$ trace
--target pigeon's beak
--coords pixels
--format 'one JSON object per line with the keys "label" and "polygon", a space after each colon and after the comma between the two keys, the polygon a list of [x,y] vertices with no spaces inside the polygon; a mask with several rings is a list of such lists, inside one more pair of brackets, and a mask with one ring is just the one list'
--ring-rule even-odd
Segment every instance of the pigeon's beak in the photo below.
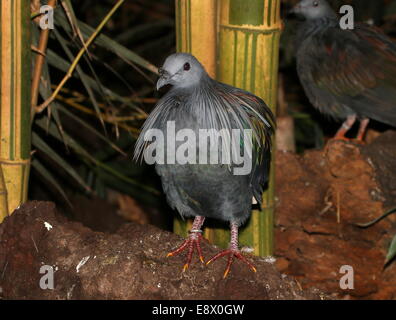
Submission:
{"label": "pigeon's beak", "polygon": [[289,10],[287,16],[291,17],[296,16],[298,16],[301,12],[301,4],[299,3],[297,4],[296,4],[293,8]]}
{"label": "pigeon's beak", "polygon": [[168,72],[161,68],[159,68],[158,72],[160,76],[158,80],[156,85],[156,89],[158,90],[169,83],[169,77],[170,79]]}
{"label": "pigeon's beak", "polygon": [[156,86],[157,91],[158,90],[167,84],[167,79],[162,76],[158,79]]}

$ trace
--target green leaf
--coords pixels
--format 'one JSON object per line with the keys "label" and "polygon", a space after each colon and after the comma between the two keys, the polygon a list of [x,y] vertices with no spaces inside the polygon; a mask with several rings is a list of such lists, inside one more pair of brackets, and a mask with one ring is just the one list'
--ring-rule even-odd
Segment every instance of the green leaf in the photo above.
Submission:
{"label": "green leaf", "polygon": [[45,179],[53,186],[66,201],[72,208],[72,205],[66,194],[63,189],[58,183],[51,173],[50,173],[38,159],[34,158],[32,161],[32,167]]}
{"label": "green leaf", "polygon": [[119,153],[125,156],[126,156],[126,153],[122,150],[114,143],[98,131],[93,127],[83,120],[69,111],[64,107],[59,105],[57,108],[63,113],[64,113],[75,121],[82,125],[84,127],[99,138],[104,141],[115,150]]}
{"label": "green leaf", "polygon": [[[118,178],[126,182],[141,188],[141,189],[153,194],[158,195],[161,193],[158,190],[142,184],[126,176],[102,162],[99,161],[94,157],[87,151],[76,141],[72,138],[65,132],[65,140],[68,146],[72,149],[78,154],[90,161],[86,164],[89,165],[91,161],[91,163]],[[54,124],[52,122],[48,129],[48,133],[55,138],[60,141],[62,141],[62,139]],[[36,121],[35,123],[40,127],[46,131],[46,127],[45,118]]]}
{"label": "green leaf", "polygon": [[32,135],[32,143],[35,147],[43,152],[56,163],[62,168],[78,183],[83,187],[86,191],[91,192],[90,188],[74,169],[60,156],[42,139],[41,138],[37,133],[33,132]]}
{"label": "green leaf", "polygon": [[[152,64],[138,55],[117,42],[108,37],[101,33],[94,41],[95,44],[104,48],[114,53],[121,58],[129,61],[138,65],[155,74],[159,73],[157,67]],[[55,12],[55,23],[60,25],[66,32],[72,32],[70,25],[65,16],[59,12]],[[78,20],[78,25],[84,38],[88,39],[95,29],[84,23]]]}
{"label": "green leaf", "polygon": [[[76,69],[81,81],[87,92],[94,107],[96,113],[103,127],[104,129],[105,127],[104,121],[101,115],[100,108],[97,101],[92,89],[87,79],[80,66],[77,66]],[[74,57],[72,53],[68,47],[67,44],[66,40],[61,36],[59,32],[55,29],[53,31],[58,41],[61,45],[64,51],[70,60],[70,64],[71,62],[72,64]],[[97,86],[100,86],[99,82]]]}
{"label": "green leaf", "polygon": [[356,225],[362,228],[366,228],[371,226],[375,224],[387,216],[393,213],[396,213],[396,208],[394,208],[384,213],[384,214],[372,221],[367,223],[363,223],[357,224]]}
{"label": "green leaf", "polygon": [[[71,64],[69,63],[58,55],[52,50],[48,49],[47,52],[47,58],[48,62],[51,66],[56,68],[61,71],[67,72]],[[106,95],[107,95],[112,99],[120,102],[136,110],[141,114],[140,108],[139,108],[128,99],[120,96],[116,93],[110,89],[102,85],[102,89]],[[91,87],[97,92],[101,93],[101,89],[95,80],[84,73],[84,76]]]}
{"label": "green leaf", "polygon": [[385,264],[386,266],[396,255],[396,235],[395,235],[392,241],[390,246],[386,257]]}

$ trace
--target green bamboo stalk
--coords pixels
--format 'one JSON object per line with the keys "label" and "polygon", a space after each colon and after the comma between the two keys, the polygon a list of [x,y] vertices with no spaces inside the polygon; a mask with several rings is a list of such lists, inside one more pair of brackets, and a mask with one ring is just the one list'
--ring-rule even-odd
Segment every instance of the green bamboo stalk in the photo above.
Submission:
{"label": "green bamboo stalk", "polygon": [[4,179],[4,189],[0,195],[2,204],[6,198],[9,212],[1,211],[0,216],[0,221],[27,199],[28,182],[30,166],[31,139],[30,134],[30,99],[31,77],[30,7],[24,0],[2,0],[0,6],[0,60],[0,93],[1,97],[0,122],[0,165]]}

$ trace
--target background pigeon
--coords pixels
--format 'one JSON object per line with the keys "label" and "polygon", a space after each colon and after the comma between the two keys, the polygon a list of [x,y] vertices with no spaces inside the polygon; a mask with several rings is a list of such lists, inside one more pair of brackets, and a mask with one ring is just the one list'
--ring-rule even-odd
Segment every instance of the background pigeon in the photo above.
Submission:
{"label": "background pigeon", "polygon": [[[172,86],[168,93],[160,100],[144,124],[135,148],[135,159],[140,158],[150,144],[143,138],[150,128],[160,129],[166,137],[168,121],[174,121],[176,131],[187,128],[192,130],[198,136],[198,129],[226,129],[227,133],[234,129],[252,129],[252,151],[249,156],[253,169],[247,175],[234,175],[231,170],[237,166],[234,162],[229,165],[223,163],[217,164],[156,164],[156,171],[161,177],[163,189],[172,208],[176,208],[182,217],[195,217],[189,236],[178,249],[167,255],[172,256],[188,248],[187,257],[183,272],[189,267],[194,249],[197,249],[200,260],[204,262],[200,245],[202,226],[206,217],[230,222],[231,238],[229,249],[221,252],[208,261],[207,264],[225,255],[229,256],[224,278],[227,276],[234,258],[242,260],[255,272],[254,267],[238,250],[238,227],[248,219],[251,213],[252,196],[260,203],[264,186],[267,182],[271,155],[271,137],[274,126],[274,118],[272,112],[260,98],[248,92],[216,81],[210,78],[198,60],[190,54],[178,53],[169,56],[159,71],[160,77],[157,83],[157,89],[167,85]],[[196,151],[209,150],[213,145],[205,142],[205,145],[196,144]],[[238,144],[243,145],[247,142],[239,136]],[[220,160],[223,150],[219,143],[218,148]],[[163,150],[167,150],[170,142],[166,141]],[[183,142],[176,142],[177,149]]]}
{"label": "background pigeon", "polygon": [[357,140],[362,141],[370,118],[392,126],[396,126],[396,45],[378,29],[364,24],[355,24],[354,29],[342,29],[337,15],[325,0],[303,0],[292,9],[292,13],[305,19],[298,31],[297,38],[297,69],[300,80],[311,103],[322,112],[335,118],[345,120],[335,137],[337,139],[346,139],[345,134],[359,118],[360,124]]}

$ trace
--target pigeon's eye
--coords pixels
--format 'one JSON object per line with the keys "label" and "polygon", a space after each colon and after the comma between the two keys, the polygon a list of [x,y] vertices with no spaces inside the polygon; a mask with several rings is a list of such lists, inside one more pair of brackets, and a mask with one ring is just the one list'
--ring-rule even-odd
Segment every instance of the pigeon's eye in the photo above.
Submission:
{"label": "pigeon's eye", "polygon": [[313,4],[314,7],[316,7],[320,4],[319,3],[318,1],[314,1]]}
{"label": "pigeon's eye", "polygon": [[190,70],[190,64],[187,62],[186,62],[183,67],[184,70],[186,71]]}

